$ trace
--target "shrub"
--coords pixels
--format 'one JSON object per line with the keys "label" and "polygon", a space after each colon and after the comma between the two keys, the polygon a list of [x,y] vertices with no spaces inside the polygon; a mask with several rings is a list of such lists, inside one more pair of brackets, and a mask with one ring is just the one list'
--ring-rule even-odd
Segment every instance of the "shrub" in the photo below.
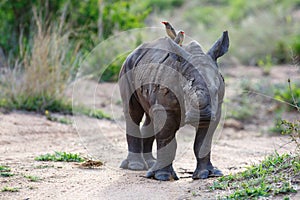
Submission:
{"label": "shrub", "polygon": [[78,61],[78,49],[75,44],[70,43],[69,38],[70,32],[60,32],[60,25],[51,24],[48,28],[44,26],[40,15],[39,17],[36,10],[34,13],[34,19],[36,23],[36,28],[33,33],[33,37],[30,43],[31,48],[22,47],[21,51],[24,56],[23,61],[15,63],[15,66],[0,78],[0,85],[2,92],[0,95],[0,106],[12,109],[19,109],[31,111],[43,112],[47,110],[55,112],[60,112],[69,114],[72,110],[72,104],[66,100],[63,95],[65,89],[70,78],[70,73]]}

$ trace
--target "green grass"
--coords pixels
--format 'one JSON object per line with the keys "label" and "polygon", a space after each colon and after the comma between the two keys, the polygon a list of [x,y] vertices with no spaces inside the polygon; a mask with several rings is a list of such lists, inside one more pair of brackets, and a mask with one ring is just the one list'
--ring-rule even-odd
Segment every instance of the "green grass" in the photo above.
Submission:
{"label": "green grass", "polygon": [[19,189],[18,188],[5,186],[5,188],[4,186],[1,190],[1,192],[19,192]]}
{"label": "green grass", "polygon": [[0,176],[3,177],[11,177],[15,175],[9,172],[0,172]]}
{"label": "green grass", "polygon": [[11,170],[10,168],[6,166],[0,165],[0,176],[3,177],[10,177],[15,175],[11,173],[10,174]]}
{"label": "green grass", "polygon": [[77,154],[63,152],[59,152],[57,151],[53,154],[46,154],[38,156],[34,159],[37,161],[48,161],[65,162],[83,162],[85,159],[79,156],[81,155]]}
{"label": "green grass", "polygon": [[268,197],[273,196],[293,193],[297,192],[296,189],[296,179],[300,174],[300,159],[299,155],[285,154],[280,155],[277,153],[266,158],[259,164],[248,167],[245,171],[235,174],[231,174],[217,179],[210,188],[212,190],[225,190],[230,192],[225,196],[220,197],[220,199],[252,199],[260,197]]}
{"label": "green grass", "polygon": [[10,168],[6,166],[0,165],[0,172],[9,172],[12,170]]}
{"label": "green grass", "polygon": [[72,107],[72,103],[64,99],[53,99],[41,96],[34,97],[24,98],[24,101],[22,100],[23,98],[20,97],[16,100],[5,98],[0,98],[0,107],[4,108],[8,110],[20,110],[31,111],[45,114],[48,120],[53,121],[59,122],[65,124],[71,124],[72,121],[62,117],[58,118],[51,115],[51,113],[55,113],[71,115],[74,113],[82,114],[93,118],[102,119],[111,119],[110,116],[99,109],[93,109],[82,106],[76,106]]}
{"label": "green grass", "polygon": [[33,167],[36,169],[43,169],[50,168],[54,168],[54,165],[38,165]]}
{"label": "green grass", "polygon": [[277,85],[279,86],[274,89],[274,97],[275,99],[289,103],[290,106],[288,107],[289,109],[287,110],[299,110],[300,112],[300,82],[296,82],[292,83],[290,82],[292,81],[288,80],[288,84],[284,85]]}
{"label": "green grass", "polygon": [[23,176],[29,180],[29,181],[33,182],[37,182],[42,179],[37,176],[27,175]]}
{"label": "green grass", "polygon": [[45,114],[46,118],[51,121],[58,122],[64,124],[72,124],[72,121],[64,117],[56,117],[51,114],[47,109],[45,112]]}
{"label": "green grass", "polygon": [[90,117],[100,119],[109,119],[110,121],[111,117],[107,114],[102,111],[103,110],[97,109],[93,109],[81,106],[77,106],[79,107],[74,107],[74,113],[82,114],[87,116]]}

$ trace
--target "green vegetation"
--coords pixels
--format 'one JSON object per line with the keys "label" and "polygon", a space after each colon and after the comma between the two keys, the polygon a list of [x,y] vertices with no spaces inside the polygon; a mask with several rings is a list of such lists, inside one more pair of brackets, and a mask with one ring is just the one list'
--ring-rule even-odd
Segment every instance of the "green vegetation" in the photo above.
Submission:
{"label": "green vegetation", "polygon": [[27,175],[23,176],[29,180],[29,181],[33,182],[37,182],[41,179],[37,176]]}
{"label": "green vegetation", "polygon": [[229,194],[223,197],[220,197],[220,199],[248,199],[253,198],[275,196],[280,194],[284,194],[295,193],[296,191],[295,185],[296,177],[300,175],[300,160],[299,156],[295,155],[285,154],[281,155],[277,154],[277,153],[268,157],[259,164],[248,167],[248,169],[242,172],[232,175],[225,176],[217,179],[210,188],[213,190],[221,190],[232,191]]}
{"label": "green vegetation", "polygon": [[38,165],[33,168],[37,169],[41,169],[50,168],[54,168],[54,165]]}
{"label": "green vegetation", "polygon": [[35,158],[36,161],[48,161],[65,162],[83,162],[85,159],[79,156],[81,155],[77,154],[63,152],[59,152],[57,151],[53,154],[49,154],[41,155]]}
{"label": "green vegetation", "polygon": [[145,4],[147,8],[148,7],[153,8],[160,10],[160,11],[170,9],[174,9],[174,8],[182,6],[184,2],[184,0],[163,0],[165,1],[157,0],[148,0],[148,2],[147,0]]}
{"label": "green vegetation", "polygon": [[[237,58],[244,64],[257,65],[260,60],[266,62],[266,57],[272,63],[290,63],[294,57],[299,57],[300,32],[298,20],[293,14],[299,9],[300,4],[299,0],[284,1],[260,0],[247,1],[239,0],[207,0],[203,1],[194,1],[189,3],[183,14],[184,21],[189,22],[193,37],[195,37],[208,48],[210,44],[208,43],[207,38],[211,41],[218,35],[221,30],[228,29],[231,37],[230,55]],[[275,27],[281,27],[278,29],[274,30]]]}
{"label": "green vegetation", "polygon": [[265,59],[259,59],[257,65],[263,69],[263,74],[265,75],[269,75],[273,64],[272,60],[271,55],[266,55]]}
{"label": "green vegetation", "polygon": [[[259,164],[248,167],[245,171],[235,174],[231,174],[217,179],[210,188],[213,190],[226,190],[226,195],[218,198],[221,199],[256,199],[260,197],[273,197],[278,195],[282,195],[296,193],[299,182],[300,170],[300,121],[298,120],[292,122],[276,118],[276,127],[272,130],[290,137],[292,143],[296,145],[296,150],[292,153],[279,155],[277,152],[273,155],[269,156],[259,163]],[[283,199],[290,199],[286,195]],[[299,107],[296,106],[298,110],[299,112]]]}
{"label": "green vegetation", "polygon": [[106,119],[110,120],[112,118],[107,114],[102,111],[103,110],[95,109],[87,108],[82,106],[78,106],[77,108],[76,106],[73,108],[73,112],[79,114],[85,115],[93,118],[102,119]]}
{"label": "green vegetation", "polygon": [[103,71],[101,77],[100,81],[117,81],[118,79],[119,72],[123,63],[127,57],[129,53],[126,53],[126,54],[118,56],[117,59],[116,59],[110,64],[109,65],[105,71]]}
{"label": "green vegetation", "polygon": [[275,93],[274,98],[281,101],[286,102],[287,102],[289,107],[287,108],[291,109],[295,110],[295,109],[299,111],[300,105],[300,82],[291,83],[289,79],[288,81],[288,85],[279,85],[279,86],[275,88],[274,95]]}
{"label": "green vegetation", "polygon": [[[12,0],[0,3],[0,68],[6,68],[0,74],[0,106],[10,110],[14,109],[31,111],[43,113],[47,110],[53,113],[57,112],[65,114],[71,113],[71,105],[64,95],[64,91],[74,79],[78,71],[80,63],[91,50],[99,43],[122,31],[147,26],[154,18],[149,14],[154,12],[160,16],[165,13],[175,15],[174,8],[183,7],[181,17],[189,34],[205,46],[210,44],[220,33],[220,29],[228,29],[231,36],[230,56],[238,58],[245,64],[256,64],[263,68],[265,74],[269,73],[273,63],[298,63],[300,55],[300,29],[298,21],[292,14],[300,7],[300,0],[283,1],[261,0],[248,1],[234,0],[209,0],[199,1],[169,0],[165,1],[151,0],[140,2],[136,0],[123,1],[119,0],[89,0],[78,2],[74,0],[53,0],[50,5],[33,0],[18,1]],[[116,81],[122,63],[125,59],[129,52],[116,53],[105,50],[98,55],[104,56],[110,53],[116,58],[107,67],[98,65],[91,72],[94,78],[102,78],[98,81]],[[133,46],[143,42],[142,37],[134,36]],[[119,43],[110,45],[116,48],[124,44]],[[61,123],[68,123],[66,120]],[[285,98],[283,94],[281,98]]]}
{"label": "green vegetation", "polygon": [[300,120],[294,121],[296,122],[291,122],[287,120],[281,120],[279,125],[281,126],[282,132],[280,132],[284,135],[289,135],[291,139],[291,142],[295,143],[297,148],[298,153],[300,153]]}
{"label": "green vegetation", "polygon": [[19,189],[18,188],[5,186],[5,188],[4,186],[1,190],[1,192],[19,192]]}
{"label": "green vegetation", "polygon": [[[0,50],[3,50],[3,55],[1,54],[0,64],[6,67],[5,73],[0,72],[0,106],[8,110],[14,109],[31,111],[43,113],[47,110],[50,112],[58,112],[64,114],[72,114],[72,104],[64,97],[64,92],[70,82],[75,78],[80,62],[89,51],[98,43],[102,40],[107,38],[117,31],[127,30],[127,29],[143,27],[145,19],[152,10],[136,4],[136,0],[124,1],[115,0],[111,1],[88,0],[79,3],[73,0],[67,1],[51,1],[51,5],[29,0],[20,2],[18,1],[5,1],[0,4],[0,33],[2,36],[0,40]],[[96,111],[89,109],[75,108],[76,112],[80,110],[87,115],[98,118],[108,118],[105,114],[100,111]],[[111,67],[105,75],[104,80],[116,80],[120,65],[118,62],[118,66]],[[65,120],[57,120],[63,123],[70,123]],[[48,118],[55,121],[55,118]]]}
{"label": "green vegetation", "polygon": [[244,93],[242,94],[234,100],[234,103],[238,104],[227,111],[226,116],[228,118],[232,118],[243,121],[251,119],[255,114],[256,108],[257,107],[254,103],[253,105],[253,99],[249,98],[248,94],[246,93]]}
{"label": "green vegetation", "polygon": [[6,166],[0,165],[0,172],[9,172],[12,170],[10,168]]}
{"label": "green vegetation", "polygon": [[9,167],[0,165],[0,176],[3,177],[10,177],[15,175],[11,173],[11,169]]}
{"label": "green vegetation", "polygon": [[15,175],[9,172],[0,172],[0,176],[3,177],[10,177]]}
{"label": "green vegetation", "polygon": [[45,114],[46,118],[51,121],[58,122],[64,124],[72,124],[72,121],[68,119],[63,117],[59,117],[59,118],[54,116],[47,110],[46,109]]}

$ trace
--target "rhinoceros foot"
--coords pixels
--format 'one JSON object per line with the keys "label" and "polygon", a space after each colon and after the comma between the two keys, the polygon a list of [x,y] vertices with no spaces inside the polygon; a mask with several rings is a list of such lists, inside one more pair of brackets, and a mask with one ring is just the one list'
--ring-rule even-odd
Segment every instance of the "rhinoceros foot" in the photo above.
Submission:
{"label": "rhinoceros foot", "polygon": [[193,174],[192,178],[195,179],[204,179],[208,178],[209,174],[209,171],[206,169],[200,170],[196,169]]}
{"label": "rhinoceros foot", "polygon": [[157,180],[164,181],[179,180],[179,179],[174,170],[172,166],[172,164],[168,166],[158,170],[154,171],[148,171],[146,175],[147,178],[153,178]]}
{"label": "rhinoceros foot", "polygon": [[208,169],[209,171],[209,177],[218,177],[223,176],[223,175],[222,171],[216,168],[211,168],[213,169]]}
{"label": "rhinoceros foot", "polygon": [[153,157],[152,153],[144,153],[144,156],[143,154],[145,162],[147,163],[148,169],[150,168],[156,163],[156,159]]}
{"label": "rhinoceros foot", "polygon": [[211,169],[210,167],[207,169],[201,169],[203,170],[197,169],[195,170],[192,177],[194,179],[205,179],[209,177],[218,177],[223,176],[223,173],[219,169],[212,167]]}
{"label": "rhinoceros foot", "polygon": [[126,159],[121,162],[120,168],[134,170],[144,170],[148,169],[147,163],[145,161],[141,154],[138,154],[129,152],[129,153]]}

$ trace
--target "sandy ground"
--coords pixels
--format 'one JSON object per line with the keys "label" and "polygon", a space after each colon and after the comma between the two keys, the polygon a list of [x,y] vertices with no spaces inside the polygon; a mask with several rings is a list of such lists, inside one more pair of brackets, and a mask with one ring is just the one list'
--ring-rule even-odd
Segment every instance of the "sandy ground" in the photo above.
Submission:
{"label": "sandy ground", "polygon": [[[0,199],[143,199],[216,199],[223,191],[210,191],[208,187],[216,178],[193,181],[189,172],[193,172],[196,164],[192,149],[193,145],[194,131],[190,126],[182,127],[177,135],[178,147],[174,167],[181,180],[169,182],[161,182],[144,178],[145,171],[135,172],[118,168],[119,164],[127,156],[124,126],[121,110],[120,100],[114,83],[97,84],[90,82],[76,87],[80,94],[76,98],[83,97],[86,104],[91,105],[96,101],[98,107],[113,115],[115,121],[93,119],[80,116],[72,117],[73,125],[68,125],[49,121],[42,115],[31,113],[15,111],[8,114],[0,114],[0,165],[8,166],[12,169],[13,177],[0,177],[0,189],[6,186],[18,188],[19,192],[0,192]],[[295,148],[291,145],[286,145],[290,138],[281,136],[266,134],[266,126],[274,121],[269,115],[241,125],[245,128],[241,129],[228,120],[223,120],[215,138],[212,153],[212,163],[226,174],[234,173],[242,170],[247,166],[258,162],[276,150],[280,153],[289,152]],[[96,169],[82,169],[76,163],[54,162],[42,162],[33,160],[36,156],[47,153],[51,153],[55,151],[63,151],[75,153],[79,153],[83,156],[103,161],[105,165]],[[243,68],[238,68],[224,72],[227,77],[227,98],[234,94],[234,84]],[[275,68],[271,73],[271,80],[282,80],[289,76],[291,70]],[[248,78],[255,80],[262,72],[253,67],[247,70],[254,74]],[[28,180],[27,175],[37,176],[41,179],[35,183]],[[88,89],[96,85],[96,89],[92,90]],[[293,195],[292,199],[299,198]],[[224,122],[227,126],[222,126]]]}

